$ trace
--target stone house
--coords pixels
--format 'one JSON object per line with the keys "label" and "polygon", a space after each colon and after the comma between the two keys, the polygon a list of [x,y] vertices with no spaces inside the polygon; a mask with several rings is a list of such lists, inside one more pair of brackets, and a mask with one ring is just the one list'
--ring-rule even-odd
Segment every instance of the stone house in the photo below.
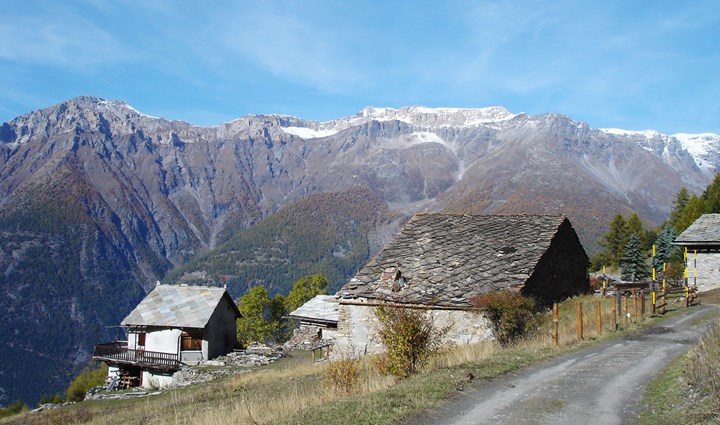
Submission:
{"label": "stone house", "polygon": [[687,250],[688,285],[697,287],[698,291],[706,291],[720,287],[720,214],[705,214],[700,217],[674,240],[673,244]]}
{"label": "stone house", "polygon": [[309,349],[317,346],[325,342],[334,340],[338,324],[338,311],[339,305],[337,301],[337,297],[332,295],[317,295],[297,309],[288,314],[288,318],[299,321],[299,327],[294,333],[292,338],[287,345],[294,348],[300,348]]}
{"label": "stone house", "polygon": [[487,324],[473,309],[472,299],[489,291],[512,290],[534,297],[542,306],[589,290],[588,258],[569,220],[563,216],[523,215],[468,215],[426,213],[415,215],[392,241],[347,283],[338,293],[338,322],[332,358],[381,352],[383,348],[375,336],[378,322],[374,312],[379,305],[387,304],[430,311],[436,326],[449,329],[445,336],[447,344],[464,344],[491,338],[492,333]]}
{"label": "stone house", "polygon": [[107,362],[109,368],[109,378],[119,374],[125,386],[161,387],[171,382],[173,373],[184,364],[197,364],[231,352],[237,346],[236,323],[241,314],[225,288],[177,285],[162,285],[158,284],[121,323],[127,330],[128,340],[95,346],[93,359]]}

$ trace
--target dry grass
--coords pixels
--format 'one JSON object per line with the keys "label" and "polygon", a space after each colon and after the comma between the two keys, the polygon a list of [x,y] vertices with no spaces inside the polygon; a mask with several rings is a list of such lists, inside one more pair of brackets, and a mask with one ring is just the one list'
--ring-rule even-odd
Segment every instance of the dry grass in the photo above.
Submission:
{"label": "dry grass", "polygon": [[720,321],[716,321],[712,330],[694,347],[687,353],[687,367],[686,378],[690,387],[690,394],[694,399],[694,408],[688,413],[701,421],[711,419],[720,420],[720,356]]}
{"label": "dry grass", "polygon": [[[282,421],[289,423],[342,423],[347,421],[361,423],[380,423],[405,418],[422,409],[438,403],[454,390],[458,377],[470,372],[479,377],[490,377],[523,367],[579,345],[576,334],[576,303],[583,304],[584,343],[614,334],[610,330],[612,300],[607,298],[601,301],[603,333],[598,336],[595,324],[596,296],[582,296],[564,302],[560,307],[560,348],[552,346],[550,335],[552,327],[551,313],[545,314],[539,322],[539,328],[535,335],[505,350],[494,341],[445,349],[433,355],[420,375],[405,380],[379,374],[370,357],[356,360],[351,391],[337,391],[335,385],[328,385],[328,375],[332,367],[326,363],[311,365],[309,356],[286,359],[268,367],[205,384],[168,391],[158,396],[137,400],[85,402],[66,408],[38,414],[25,414],[3,423],[20,424],[191,424],[204,425],[227,424],[261,424]],[[618,320],[619,328],[634,328],[635,324]]]}

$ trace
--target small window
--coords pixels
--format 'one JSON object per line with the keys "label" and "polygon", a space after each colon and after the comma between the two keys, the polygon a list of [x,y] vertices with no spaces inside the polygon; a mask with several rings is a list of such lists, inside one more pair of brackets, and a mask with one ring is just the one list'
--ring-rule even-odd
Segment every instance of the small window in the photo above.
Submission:
{"label": "small window", "polygon": [[202,333],[191,333],[183,332],[181,335],[181,351],[198,351],[202,350]]}
{"label": "small window", "polygon": [[146,344],[146,333],[144,332],[137,334],[137,344],[135,344],[139,347],[144,347]]}

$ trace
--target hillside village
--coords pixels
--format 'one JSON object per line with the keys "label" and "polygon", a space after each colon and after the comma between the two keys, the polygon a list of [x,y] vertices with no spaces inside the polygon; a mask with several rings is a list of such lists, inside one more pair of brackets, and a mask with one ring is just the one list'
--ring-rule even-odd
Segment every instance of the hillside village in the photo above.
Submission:
{"label": "hillside village", "polygon": [[[447,346],[474,343],[495,338],[487,321],[478,316],[473,300],[481,295],[496,291],[518,292],[534,299],[543,307],[591,290],[587,269],[589,260],[567,218],[550,216],[480,216],[449,214],[419,214],[412,218],[391,242],[334,295],[321,295],[327,282],[305,292],[302,305],[288,314],[288,318],[298,321],[299,325],[286,348],[322,349],[325,359],[341,360],[351,352],[353,356],[383,353],[384,348],[377,336],[379,326],[376,310],[380,304],[422,310],[433,314],[434,325],[445,329],[442,345]],[[127,341],[95,346],[94,359],[108,364],[108,380],[121,379],[124,387],[166,387],[173,383],[172,375],[184,365],[202,364],[230,353],[238,346],[236,320],[242,316],[225,289],[213,287],[162,285],[157,286],[121,323],[128,331]],[[717,232],[720,214],[703,214],[671,242],[693,253],[693,280],[687,279],[686,284],[702,292],[720,288],[719,262],[720,236]]]}
{"label": "hillside village", "polygon": [[[390,243],[334,295],[316,295],[322,285],[305,294],[305,302],[287,316],[300,323],[286,349],[301,348],[313,351],[312,363],[323,364],[347,361],[351,348],[353,356],[383,353],[384,347],[377,334],[382,325],[375,310],[381,305],[420,310],[434,318],[434,325],[444,329],[441,346],[466,345],[496,338],[488,321],[478,315],[473,299],[493,291],[520,293],[536,298],[544,306],[591,290],[587,272],[588,258],[567,218],[560,216],[480,216],[449,214],[423,214],[413,217]],[[232,366],[265,366],[285,355],[275,349],[253,343],[241,352],[237,352],[236,322],[242,314],[224,288],[180,285],[163,285],[159,283],[121,323],[128,331],[127,341],[96,345],[94,359],[108,365],[104,392],[92,388],[86,399],[129,399],[159,395],[165,390],[191,385],[206,385],[210,381],[245,372]],[[672,241],[674,245],[692,252],[693,277],[684,282],[703,293],[717,289],[720,278],[717,274],[720,243],[717,223],[720,213],[702,215]],[[216,372],[193,369],[190,365],[221,366]],[[146,391],[112,392],[141,386]],[[54,409],[54,405],[44,405],[39,411]]]}

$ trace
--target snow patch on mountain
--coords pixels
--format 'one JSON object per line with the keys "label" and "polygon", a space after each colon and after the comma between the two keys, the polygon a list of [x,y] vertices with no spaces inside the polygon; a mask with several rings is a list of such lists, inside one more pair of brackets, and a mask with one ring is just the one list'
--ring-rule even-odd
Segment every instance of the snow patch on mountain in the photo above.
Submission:
{"label": "snow patch on mountain", "polygon": [[720,148],[720,134],[710,133],[693,134],[685,133],[673,134],[673,137],[679,140],[683,148],[687,151],[695,158],[703,158],[711,152],[716,151]]}
{"label": "snow patch on mountain", "polygon": [[426,143],[438,143],[454,151],[444,140],[434,133],[425,131],[420,131],[407,135],[405,135],[395,139],[391,139],[383,141],[382,146],[383,148],[394,149],[406,149],[415,145],[418,145]]}
{"label": "snow patch on mountain", "polygon": [[338,133],[340,130],[333,128],[328,129],[328,128],[315,129],[304,127],[290,126],[292,127],[281,127],[284,132],[291,134],[304,139],[310,139],[331,136]]}
{"label": "snow patch on mountain", "polygon": [[695,162],[698,167],[706,174],[714,174],[720,165],[720,135],[713,133],[692,134],[684,133],[679,133],[671,135],[662,134],[654,130],[635,131],[612,128],[601,128],[599,130],[608,134],[630,138],[644,149],[651,152],[655,152],[648,143],[652,140],[656,140],[661,139],[665,145],[661,155],[667,162],[670,156],[668,150],[668,145],[674,141],[679,142],[681,148],[688,152]]}
{"label": "snow patch on mountain", "polygon": [[416,126],[430,128],[457,127],[474,127],[486,124],[508,121],[517,116],[503,107],[467,108],[432,108],[420,106],[410,106],[412,107],[390,108],[367,107],[350,119],[350,123],[361,123],[369,120],[382,121],[389,121],[396,120]]}
{"label": "snow patch on mountain", "polygon": [[125,102],[121,101],[101,99],[97,99],[97,104],[101,107],[114,113],[118,116],[122,110],[129,111],[146,118],[155,119],[161,119],[158,117],[152,116],[141,112],[131,106]]}
{"label": "snow patch on mountain", "polygon": [[660,136],[662,134],[654,130],[644,130],[638,131],[632,130],[628,130],[613,128],[600,128],[599,130],[605,133],[614,135],[627,136],[641,136],[649,139]]}
{"label": "snow patch on mountain", "polygon": [[[431,108],[418,106],[402,107],[398,109],[381,107],[366,107],[356,115],[322,123],[314,122],[307,122],[307,126],[293,126],[281,127],[284,132],[306,139],[325,137],[333,135],[348,128],[362,125],[374,121],[380,122],[399,121],[415,127],[426,129],[435,129],[452,127],[465,128],[497,124],[506,122],[522,114],[514,114],[502,107],[470,108]],[[417,133],[421,139],[430,136]]]}

